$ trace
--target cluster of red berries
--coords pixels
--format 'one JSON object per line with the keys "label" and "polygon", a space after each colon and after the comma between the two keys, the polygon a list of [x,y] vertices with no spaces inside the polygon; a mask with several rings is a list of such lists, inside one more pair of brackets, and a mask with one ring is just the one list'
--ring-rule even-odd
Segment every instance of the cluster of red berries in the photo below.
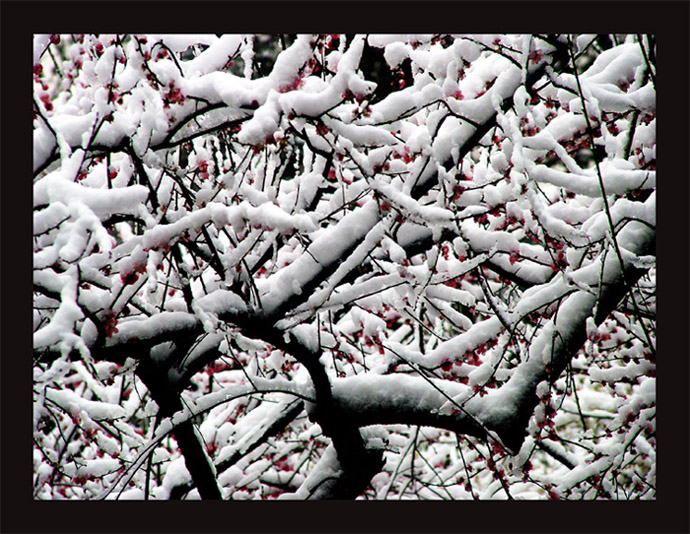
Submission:
{"label": "cluster of red berries", "polygon": [[172,104],[178,104],[183,105],[185,102],[185,97],[182,93],[180,88],[175,86],[175,82],[173,80],[170,84],[170,88],[164,97],[164,108],[168,108]]}
{"label": "cluster of red berries", "polygon": [[[284,84],[279,87],[279,93],[285,93],[296,90],[300,87],[303,81],[304,73],[295,77],[291,82]],[[316,67],[317,66],[313,65],[310,70],[313,72]]]}
{"label": "cluster of red berries", "polygon": [[118,325],[117,315],[113,310],[105,316],[103,325],[105,330],[106,337],[108,338],[112,337],[113,333],[118,333],[117,323]]}
{"label": "cluster of red berries", "polygon": [[42,93],[39,98],[43,102],[44,106],[47,111],[52,111],[53,109],[53,104],[52,104],[50,95],[47,93]]}
{"label": "cluster of red berries", "polygon": [[124,272],[120,274],[120,278],[123,285],[130,285],[135,283],[138,279],[140,274],[146,273],[146,266],[144,263],[135,265],[134,271],[128,272]]}
{"label": "cluster of red berries", "polygon": [[540,62],[541,61],[543,57],[543,53],[538,50],[534,50],[536,51],[531,52],[528,59],[532,64],[536,64]]}

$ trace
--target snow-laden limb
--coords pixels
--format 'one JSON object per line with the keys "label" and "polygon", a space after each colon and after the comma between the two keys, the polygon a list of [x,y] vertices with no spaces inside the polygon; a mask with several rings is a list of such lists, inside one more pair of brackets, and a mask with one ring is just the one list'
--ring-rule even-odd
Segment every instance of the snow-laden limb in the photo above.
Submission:
{"label": "snow-laden limb", "polygon": [[[552,381],[561,374],[586,339],[586,322],[589,317],[594,317],[595,323],[600,324],[617,305],[622,298],[646,271],[631,263],[627,263],[624,271],[613,254],[609,254],[604,261],[598,295],[580,289],[563,300],[553,320],[549,322],[530,346],[528,359],[517,367],[512,377],[499,389],[488,394],[482,405],[480,417],[489,427],[496,430],[510,449],[517,450],[522,441],[527,421],[531,415],[537,400],[536,390],[539,383],[544,380]],[[648,226],[632,221],[618,235],[618,240],[638,256],[648,254],[655,247],[655,232]]]}
{"label": "snow-laden limb", "polygon": [[[539,181],[547,182],[573,192],[595,197],[600,189],[596,172],[591,171],[584,175],[575,176],[571,173],[562,172],[542,165],[530,164],[527,170],[529,175]],[[620,195],[632,189],[656,189],[656,172],[636,169],[623,169],[604,164],[601,168],[603,183],[607,193]]]}
{"label": "snow-laden limb", "polygon": [[260,286],[263,314],[270,317],[285,312],[293,301],[303,299],[302,293],[308,291],[322,281],[324,274],[334,271],[341,262],[341,258],[347,257],[358,244],[366,237],[370,230],[378,222],[378,212],[375,203],[368,203],[360,210],[353,211],[347,215],[335,226],[320,235],[297,260]]}
{"label": "snow-laden limb", "polygon": [[288,493],[281,495],[280,500],[320,500],[329,499],[333,494],[337,492],[336,487],[342,475],[342,469],[338,461],[338,457],[335,448],[329,445],[323,453],[319,461],[312,470],[307,478],[295,493]]}
{"label": "snow-laden limb", "polygon": [[[457,432],[498,438],[509,450],[518,451],[523,439],[527,422],[537,402],[537,386],[544,381],[553,381],[560,375],[584,341],[587,319],[594,316],[597,324],[605,318],[641,275],[646,273],[631,262],[627,263],[623,272],[614,255],[609,254],[604,262],[600,293],[582,290],[570,291],[560,296],[563,300],[554,319],[548,323],[531,345],[527,360],[518,365],[513,375],[504,385],[482,397],[474,396],[468,386],[421,378],[417,376],[357,376],[338,380],[333,383],[333,397],[340,410],[362,425],[403,423],[444,428]],[[643,224],[631,221],[618,235],[619,241],[632,249],[633,254],[644,255],[654,248],[655,232]],[[456,350],[464,352],[464,347]]]}
{"label": "snow-laden limb", "polygon": [[291,399],[274,405],[269,404],[261,406],[252,411],[252,416],[242,420],[242,425],[246,425],[251,428],[247,430],[237,425],[234,430],[239,439],[233,440],[234,435],[229,437],[229,445],[220,451],[217,460],[217,470],[221,472],[233,465],[242,457],[246,455],[275,434],[284,429],[286,425],[304,410],[303,399]]}
{"label": "snow-laden limb", "polygon": [[75,393],[68,390],[60,390],[48,389],[46,395],[46,400],[51,401],[64,410],[76,416],[84,412],[94,421],[118,419],[125,415],[124,410],[119,406],[108,403],[91,400],[86,399]]}
{"label": "snow-laden limb", "polygon": [[[74,35],[36,36],[34,49],[34,493],[37,498],[92,498],[116,487],[108,498],[210,499],[339,498],[650,498],[655,490],[655,315],[656,135],[653,38],[640,36],[454,35],[183,35]],[[85,467],[57,470],[60,463]]]}
{"label": "snow-laden limb", "polygon": [[300,500],[335,500],[351,499],[355,497],[357,492],[353,492],[353,488],[359,488],[374,475],[364,465],[360,465],[358,470],[346,469],[342,463],[342,454],[338,453],[333,445],[329,445],[322,454],[318,462],[313,468],[308,476],[294,493],[285,493],[279,498],[287,500],[295,499]]}

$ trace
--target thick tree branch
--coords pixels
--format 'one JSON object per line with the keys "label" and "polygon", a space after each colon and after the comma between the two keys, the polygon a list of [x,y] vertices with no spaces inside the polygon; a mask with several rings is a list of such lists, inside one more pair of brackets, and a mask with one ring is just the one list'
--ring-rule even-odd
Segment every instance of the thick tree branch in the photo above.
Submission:
{"label": "thick tree branch", "polygon": [[[221,499],[222,495],[216,479],[216,474],[205,451],[195,431],[193,422],[188,420],[181,423],[174,428],[173,433],[184,457],[187,469],[191,475],[202,499]],[[142,358],[137,367],[137,374],[148,388],[159,407],[159,417],[168,417],[183,408],[179,392],[167,382],[167,372],[161,370],[150,358]]]}

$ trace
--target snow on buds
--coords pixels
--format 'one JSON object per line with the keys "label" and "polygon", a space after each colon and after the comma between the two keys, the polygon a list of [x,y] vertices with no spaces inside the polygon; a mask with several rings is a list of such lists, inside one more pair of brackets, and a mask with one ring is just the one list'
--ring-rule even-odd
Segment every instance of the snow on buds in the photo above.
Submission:
{"label": "snow on buds", "polygon": [[200,160],[197,164],[197,168],[199,172],[199,178],[202,180],[206,180],[209,178],[208,167],[208,162],[204,160]]}

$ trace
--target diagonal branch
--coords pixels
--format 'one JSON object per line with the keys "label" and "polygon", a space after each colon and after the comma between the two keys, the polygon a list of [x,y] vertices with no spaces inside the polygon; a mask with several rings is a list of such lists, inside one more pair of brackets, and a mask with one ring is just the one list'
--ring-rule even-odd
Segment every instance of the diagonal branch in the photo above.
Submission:
{"label": "diagonal branch", "polygon": [[[215,472],[220,475],[269,439],[284,430],[304,409],[304,401],[299,400],[294,400],[277,410],[275,417],[263,423],[245,439],[238,443],[233,453],[227,458],[219,462],[215,466]],[[171,493],[171,499],[177,500],[190,491],[195,485],[194,481],[190,483],[181,484],[172,488]]]}

